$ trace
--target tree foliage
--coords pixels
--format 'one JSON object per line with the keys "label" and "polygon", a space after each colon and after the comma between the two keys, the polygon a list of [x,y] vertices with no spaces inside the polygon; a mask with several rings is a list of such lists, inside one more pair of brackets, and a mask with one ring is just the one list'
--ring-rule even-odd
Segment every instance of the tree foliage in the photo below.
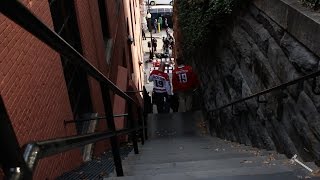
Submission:
{"label": "tree foliage", "polygon": [[250,0],[179,0],[176,4],[178,11],[179,26],[183,37],[182,48],[185,55],[190,55],[199,48],[202,48],[210,44],[214,44],[228,28],[231,24],[233,18],[232,18],[235,13],[241,7],[246,4]]}
{"label": "tree foliage", "polygon": [[320,0],[300,0],[303,4],[307,6],[316,9],[314,10],[318,10],[320,5]]}

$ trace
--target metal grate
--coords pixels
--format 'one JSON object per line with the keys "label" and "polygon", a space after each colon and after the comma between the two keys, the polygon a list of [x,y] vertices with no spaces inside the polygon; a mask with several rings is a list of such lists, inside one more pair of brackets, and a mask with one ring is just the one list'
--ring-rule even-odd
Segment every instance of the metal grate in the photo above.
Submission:
{"label": "metal grate", "polygon": [[[114,171],[113,157],[111,151],[109,151],[100,157],[96,158],[92,160],[82,164],[81,166],[69,172],[65,173],[64,174],[57,178],[57,180],[73,180],[77,179],[81,180],[100,180],[106,177],[111,173]],[[120,153],[122,159],[125,159],[132,150],[134,148],[131,146],[126,146],[121,148]]]}

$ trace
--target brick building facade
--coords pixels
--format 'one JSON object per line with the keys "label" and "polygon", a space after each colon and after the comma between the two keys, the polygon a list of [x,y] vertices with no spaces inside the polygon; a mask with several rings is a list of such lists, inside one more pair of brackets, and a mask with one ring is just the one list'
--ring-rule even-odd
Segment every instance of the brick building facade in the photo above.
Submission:
{"label": "brick building facade", "polygon": [[[64,120],[76,119],[87,113],[97,113],[101,115],[105,115],[100,87],[98,82],[84,73],[81,69],[70,65],[69,60],[61,56],[45,44],[0,13],[0,93],[21,147],[31,141],[51,139],[59,137],[74,135],[78,133],[75,124],[64,125]],[[143,83],[143,68],[140,63],[143,57],[141,38],[140,7],[140,0],[46,0],[42,1],[32,0],[22,0],[23,4],[49,27],[53,29],[104,74],[123,90],[127,90],[131,86],[135,89],[142,89]],[[40,160],[35,172],[34,179],[52,179],[82,163],[82,155],[80,149],[67,152]],[[124,100],[115,96],[113,100],[114,113],[124,113],[126,108]],[[97,143],[94,148],[96,156],[110,148],[107,141]],[[96,131],[107,129],[105,121],[99,121]],[[119,119],[116,128],[122,128],[124,123]]]}

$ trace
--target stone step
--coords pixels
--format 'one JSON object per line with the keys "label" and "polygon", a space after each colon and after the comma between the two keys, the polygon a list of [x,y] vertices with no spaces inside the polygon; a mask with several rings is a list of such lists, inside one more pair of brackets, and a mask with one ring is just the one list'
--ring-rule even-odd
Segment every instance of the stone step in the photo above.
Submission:
{"label": "stone step", "polygon": [[149,156],[147,157],[142,155],[142,156],[129,157],[122,163],[127,165],[150,164],[160,164],[164,163],[181,162],[195,161],[206,160],[221,160],[231,158],[243,158],[252,157],[252,154],[246,153],[220,153],[216,154],[182,154],[163,156],[156,156],[158,157]]}
{"label": "stone step", "polygon": [[184,161],[201,160],[225,159],[230,158],[240,157],[261,156],[268,156],[272,159],[287,159],[285,155],[279,154],[273,151],[259,150],[259,149],[241,145],[237,146],[233,145],[232,146],[228,145],[220,146],[222,145],[217,146],[216,144],[213,145],[204,143],[204,144],[197,143],[202,139],[198,137],[199,141],[190,141],[193,143],[185,143],[185,140],[175,140],[173,144],[165,143],[165,140],[157,141],[158,144],[156,145],[152,142],[144,146],[140,147],[140,154],[136,155],[133,153],[130,154],[125,162],[128,164],[141,163],[158,163],[173,162],[177,161],[180,162]]}
{"label": "stone step", "polygon": [[140,148],[140,154],[143,154],[144,156],[148,156],[169,155],[174,155],[183,153],[190,154],[196,154],[194,153],[200,154],[204,154],[202,153],[208,154],[229,153],[227,152],[234,153],[250,153],[253,155],[267,155],[271,154],[284,158],[287,156],[276,153],[278,152],[272,151],[260,150],[255,148],[249,147],[238,147],[234,148],[222,147],[220,146],[219,148],[207,146],[203,146],[193,147],[182,145],[178,145],[176,146],[171,146],[164,149],[163,147],[155,148]]}
{"label": "stone step", "polygon": [[263,156],[260,157],[245,157],[233,158],[214,160],[201,160],[179,161],[167,163],[161,163],[157,162],[153,163],[150,161],[139,161],[139,163],[135,163],[128,165],[124,165],[123,168],[126,175],[151,175],[167,173],[174,173],[190,171],[202,171],[219,169],[232,168],[255,167],[271,167],[269,166],[288,167],[294,169],[301,168],[290,164],[288,160],[271,160],[267,157]]}
{"label": "stone step", "polygon": [[167,173],[152,175],[140,175],[120,177],[115,177],[105,178],[105,180],[110,180],[108,179],[117,180],[192,180],[196,179],[207,180],[262,180],[297,180],[301,178],[293,173],[290,168],[285,167],[281,166],[269,166],[265,167],[253,167],[231,168],[227,168],[214,170],[200,171],[187,171],[175,173]]}
{"label": "stone step", "polygon": [[201,150],[210,151],[238,151],[236,152],[252,151],[261,152],[267,150],[263,150],[249,146],[242,145],[237,143],[225,141],[213,137],[207,136],[209,137],[195,137],[188,139],[189,138],[184,138],[162,139],[158,139],[152,140],[148,142],[143,146],[139,147],[140,151],[145,153],[151,151],[155,153],[163,153],[164,148],[168,152],[174,151],[178,149],[186,151],[188,150],[192,151],[195,150],[199,151],[197,150],[203,151]]}

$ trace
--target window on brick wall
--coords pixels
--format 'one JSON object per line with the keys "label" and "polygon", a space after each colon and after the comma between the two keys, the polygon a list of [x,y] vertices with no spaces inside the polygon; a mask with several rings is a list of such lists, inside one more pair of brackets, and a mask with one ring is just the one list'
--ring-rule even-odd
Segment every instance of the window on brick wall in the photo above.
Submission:
{"label": "window on brick wall", "polygon": [[120,14],[121,0],[114,0],[114,4],[116,5],[115,11],[113,12],[115,12],[115,16],[118,17]]}
{"label": "window on brick wall", "polygon": [[[63,56],[60,56],[62,62],[65,80],[67,85],[68,92],[72,110],[73,112],[74,118],[80,118],[84,114],[92,112],[92,106],[88,81],[86,72],[81,69],[79,65],[75,65],[70,60]],[[82,54],[82,49],[80,36],[78,26],[74,4],[74,0],[49,0],[50,8],[51,13],[54,26],[54,30],[67,42],[72,46],[80,53]]]}
{"label": "window on brick wall", "polygon": [[131,22],[132,35],[133,37],[134,42],[133,43],[135,47],[135,38],[134,27],[133,22],[134,20],[132,8],[132,5],[131,0],[129,5],[130,7]]}
{"label": "window on brick wall", "polygon": [[106,0],[98,0],[99,9],[101,26],[103,35],[104,42],[105,48],[105,52],[106,60],[107,64],[110,64],[111,60],[111,59],[113,44],[112,44],[113,42],[109,29],[108,15],[107,11]]}
{"label": "window on brick wall", "polygon": [[135,9],[136,5],[135,7],[136,2],[134,1],[133,1],[134,15],[134,20],[136,25],[136,18]]}
{"label": "window on brick wall", "polygon": [[[132,74],[134,72],[133,67],[133,59],[131,45],[128,45],[129,53],[129,70]],[[130,29],[129,31],[129,26],[128,18],[126,19],[127,31],[128,35],[130,32],[129,33]]]}
{"label": "window on brick wall", "polygon": [[123,48],[122,52],[123,50],[122,56],[122,60],[123,62],[122,63],[123,67],[127,68],[127,63],[126,59],[125,48]]}

